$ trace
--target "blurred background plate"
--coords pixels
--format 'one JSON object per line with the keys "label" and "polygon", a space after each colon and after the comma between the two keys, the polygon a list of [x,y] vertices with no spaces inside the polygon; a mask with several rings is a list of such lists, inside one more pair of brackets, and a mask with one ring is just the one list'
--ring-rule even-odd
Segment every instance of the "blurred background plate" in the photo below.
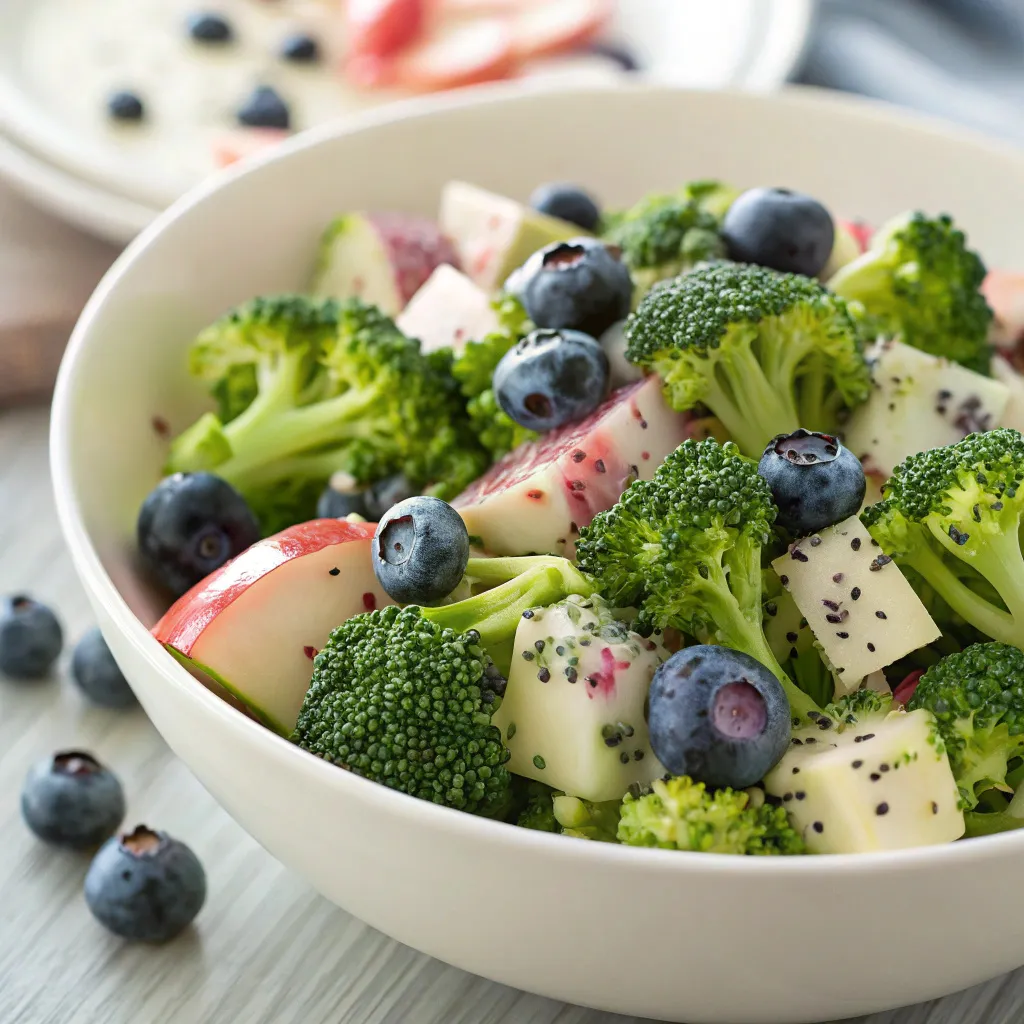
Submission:
{"label": "blurred background plate", "polygon": [[[48,210],[110,240],[124,242],[177,197],[212,171],[238,139],[232,116],[242,98],[257,82],[270,81],[297,111],[301,128],[401,97],[397,92],[353,93],[330,68],[339,64],[342,48],[338,0],[222,0],[208,5],[192,0],[6,0],[0,7],[0,174]],[[815,0],[618,0],[604,41],[631,54],[644,74],[693,87],[768,90],[784,83],[800,60],[811,28]],[[183,25],[197,7],[222,11],[238,29],[238,39],[229,47],[200,47],[188,39]],[[563,74],[568,79],[622,73],[615,61],[583,53],[529,65],[526,74]],[[317,69],[282,63],[273,53],[281,38],[299,25],[319,38],[327,57]],[[105,112],[108,94],[126,87],[142,93],[149,112],[144,125],[112,126]]]}

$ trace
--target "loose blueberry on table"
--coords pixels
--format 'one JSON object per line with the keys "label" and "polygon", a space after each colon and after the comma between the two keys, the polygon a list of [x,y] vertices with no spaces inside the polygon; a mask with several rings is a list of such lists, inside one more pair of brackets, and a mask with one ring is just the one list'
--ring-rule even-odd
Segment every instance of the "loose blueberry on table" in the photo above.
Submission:
{"label": "loose blueberry on table", "polygon": [[4,598],[0,606],[0,674],[19,679],[39,679],[47,675],[61,653],[63,642],[63,630],[55,613],[48,607],[25,595],[16,595]]}
{"label": "loose blueberry on table", "polygon": [[240,124],[245,127],[289,130],[291,126],[291,114],[289,106],[272,86],[261,85],[256,87],[238,109],[237,118]]}
{"label": "loose blueberry on table", "polygon": [[313,36],[305,33],[295,33],[285,38],[280,47],[280,55],[282,59],[290,63],[307,64],[313,64],[319,62],[321,55],[319,44]]}
{"label": "loose blueberry on table", "polygon": [[177,936],[195,919],[206,899],[206,876],[201,863],[188,846],[164,833],[140,825],[130,833],[109,839],[96,855],[86,875],[84,887],[86,902],[95,918],[113,933],[128,940],[162,944]]}
{"label": "loose blueberry on table", "polygon": [[187,24],[188,34],[195,41],[202,44],[209,44],[222,45],[234,41],[234,32],[229,22],[222,15],[204,12],[195,14],[189,17]]}
{"label": "loose blueberry on table", "polygon": [[125,799],[119,779],[90,754],[76,751],[55,754],[40,761],[31,768],[23,785],[21,796],[21,811],[26,824],[41,840],[56,845],[79,849],[95,847],[112,835],[122,821],[125,811]]}
{"label": "loose blueberry on table", "polygon": [[82,693],[91,701],[100,706],[115,709],[120,709],[134,706],[137,702],[135,695],[116,662],[100,630],[96,627],[84,635],[76,646],[72,660],[72,676]]}
{"label": "loose blueberry on table", "polygon": [[125,90],[114,92],[109,98],[107,105],[109,114],[112,120],[123,122],[140,122],[145,119],[146,111],[144,102],[137,93]]}

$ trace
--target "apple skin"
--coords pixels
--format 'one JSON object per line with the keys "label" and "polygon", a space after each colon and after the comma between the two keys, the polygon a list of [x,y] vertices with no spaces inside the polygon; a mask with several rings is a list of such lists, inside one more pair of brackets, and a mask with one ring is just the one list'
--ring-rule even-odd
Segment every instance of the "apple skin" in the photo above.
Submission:
{"label": "apple skin", "polygon": [[170,653],[216,692],[227,693],[236,707],[241,704],[250,715],[284,736],[290,735],[312,676],[312,658],[323,647],[331,631],[351,616],[393,603],[376,581],[369,552],[376,524],[319,518],[293,527],[255,544],[192,588],[167,611],[150,632]]}

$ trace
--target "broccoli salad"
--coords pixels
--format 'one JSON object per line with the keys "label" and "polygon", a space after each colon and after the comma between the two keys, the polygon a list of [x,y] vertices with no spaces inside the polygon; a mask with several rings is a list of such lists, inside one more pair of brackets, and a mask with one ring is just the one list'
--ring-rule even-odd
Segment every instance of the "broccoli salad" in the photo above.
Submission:
{"label": "broccoli salad", "polygon": [[630,846],[748,856],[869,852],[937,844],[1024,827],[1024,278],[987,269],[950,216],[910,210],[876,229],[839,219],[814,198],[783,188],[739,189],[705,180],[610,211],[577,185],[542,184],[525,204],[458,180],[444,188],[437,219],[394,212],[348,212],[326,228],[306,293],[258,296],[201,331],[187,353],[192,376],[212,401],[198,421],[168,426],[165,473],[138,513],[141,560],[171,605],[152,632],[169,653],[234,708],[340,769],[436,804],[539,831]]}

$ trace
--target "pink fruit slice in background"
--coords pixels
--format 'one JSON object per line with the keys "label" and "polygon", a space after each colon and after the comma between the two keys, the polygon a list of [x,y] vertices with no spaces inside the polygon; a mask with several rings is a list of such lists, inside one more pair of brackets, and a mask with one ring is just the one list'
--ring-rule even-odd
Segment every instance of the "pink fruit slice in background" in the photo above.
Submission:
{"label": "pink fruit slice in background", "polygon": [[428,4],[426,0],[346,0],[344,8],[347,45],[350,56],[387,58],[414,42],[424,30]]}
{"label": "pink fruit slice in background", "polygon": [[263,723],[286,736],[292,730],[312,675],[312,657],[323,647],[332,629],[354,615],[392,603],[378,583],[372,568],[370,550],[375,524],[313,519],[261,541],[206,578],[176,602],[152,629],[153,636],[214,691],[229,695]]}
{"label": "pink fruit slice in background", "polygon": [[569,50],[588,42],[602,30],[610,17],[612,6],[608,0],[550,0],[544,3],[520,5],[512,20],[512,33],[517,57],[521,60]]}
{"label": "pink fruit slice in background", "polygon": [[1024,370],[1024,272],[994,269],[988,272],[982,286],[982,291],[994,313],[991,335],[993,343],[1000,347],[1009,360]]}
{"label": "pink fruit slice in background", "polygon": [[508,454],[452,503],[462,514],[470,534],[480,539],[485,550],[498,555],[541,553],[572,556],[579,531],[599,512],[611,507],[634,478],[650,479],[662,460],[691,434],[688,416],[672,411],[663,400],[660,380],[652,376],[617,390],[585,420],[570,424]]}
{"label": "pink fruit slice in background", "polygon": [[246,128],[229,132],[217,139],[213,145],[213,156],[217,167],[223,168],[277,145],[290,137],[290,132],[280,129],[264,129]]}
{"label": "pink fruit slice in background", "polygon": [[339,218],[329,226],[323,237],[313,287],[315,295],[343,300],[355,296],[378,306],[390,316],[395,317],[441,264],[459,265],[455,248],[432,219],[401,213],[350,213]]}
{"label": "pink fruit slice in background", "polygon": [[488,17],[462,21],[443,20],[423,39],[399,55],[389,70],[388,78],[394,85],[418,91],[432,91],[455,88],[500,79],[511,74],[515,70],[516,52],[508,19],[499,17]]}

